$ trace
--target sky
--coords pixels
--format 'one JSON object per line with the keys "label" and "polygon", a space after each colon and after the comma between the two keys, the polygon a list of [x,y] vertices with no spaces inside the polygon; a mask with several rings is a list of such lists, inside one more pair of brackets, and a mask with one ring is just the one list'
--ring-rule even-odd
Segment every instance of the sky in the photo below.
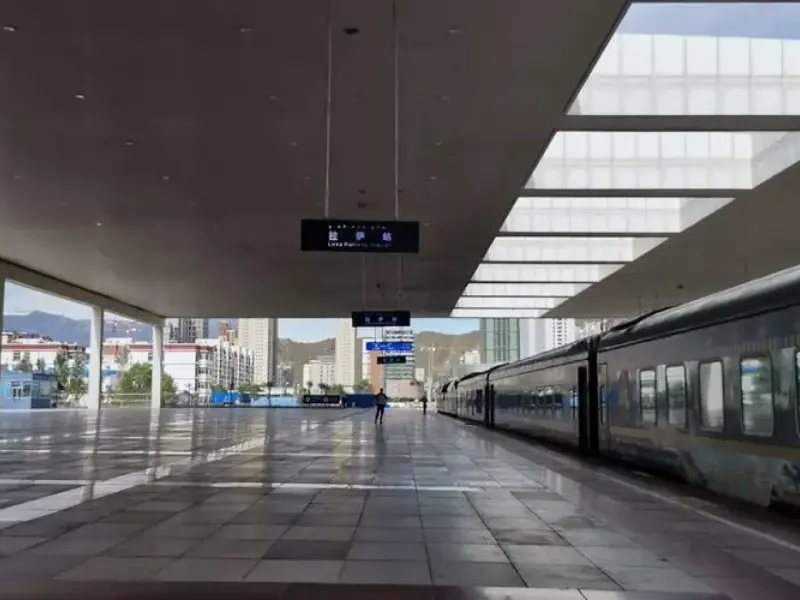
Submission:
{"label": "sky", "polygon": [[[10,283],[8,282],[5,293],[5,314],[25,314],[36,311],[40,311],[76,319],[89,319],[92,311],[88,306]],[[279,319],[279,337],[305,342],[322,340],[335,336],[335,319]],[[460,319],[442,318],[440,319],[412,319],[412,326],[415,331],[434,331],[453,334],[466,333],[478,329],[478,321],[474,319]],[[370,337],[374,334],[372,328],[358,332],[361,337]]]}

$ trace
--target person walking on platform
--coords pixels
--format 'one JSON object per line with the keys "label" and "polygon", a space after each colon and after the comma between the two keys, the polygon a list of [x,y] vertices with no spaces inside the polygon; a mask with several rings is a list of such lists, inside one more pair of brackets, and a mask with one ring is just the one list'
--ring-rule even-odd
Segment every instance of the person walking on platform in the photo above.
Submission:
{"label": "person walking on platform", "polygon": [[375,404],[376,408],[375,419],[374,418],[376,425],[379,421],[382,425],[385,410],[388,399],[382,387],[375,396]]}
{"label": "person walking on platform", "polygon": [[422,406],[424,416],[427,412],[427,410],[428,400],[426,395],[423,395],[421,399]]}

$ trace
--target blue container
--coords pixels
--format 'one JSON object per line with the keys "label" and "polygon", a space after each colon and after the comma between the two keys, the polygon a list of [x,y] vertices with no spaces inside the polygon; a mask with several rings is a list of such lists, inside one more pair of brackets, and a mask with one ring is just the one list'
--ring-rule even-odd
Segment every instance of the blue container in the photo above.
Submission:
{"label": "blue container", "polygon": [[58,395],[58,380],[54,373],[40,373],[5,371],[0,376],[0,409],[16,409],[27,410],[41,408],[51,408],[56,406]]}

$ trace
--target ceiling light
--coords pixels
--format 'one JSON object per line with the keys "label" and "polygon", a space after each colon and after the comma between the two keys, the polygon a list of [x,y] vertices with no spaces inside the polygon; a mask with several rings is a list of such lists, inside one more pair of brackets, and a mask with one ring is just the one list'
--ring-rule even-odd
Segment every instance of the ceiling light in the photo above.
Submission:
{"label": "ceiling light", "polygon": [[430,181],[437,181],[438,179],[438,177],[434,175],[431,175],[429,178]]}
{"label": "ceiling light", "polygon": [[248,27],[241,27],[239,30],[240,33],[245,34],[252,33],[252,28]]}
{"label": "ceiling light", "polygon": [[276,94],[272,94],[267,98],[271,101],[274,101],[278,99],[280,97]]}
{"label": "ceiling light", "polygon": [[441,97],[440,95],[440,100],[443,101],[449,101],[450,99],[451,98],[447,95],[442,95]]}
{"label": "ceiling light", "polygon": [[135,142],[132,140],[126,140],[125,143],[126,146],[130,147],[135,145]]}
{"label": "ceiling light", "polygon": [[434,142],[434,146],[438,147],[442,146],[443,142],[440,140],[438,140]]}
{"label": "ceiling light", "polygon": [[453,29],[449,29],[448,33],[452,35],[457,35],[462,33],[462,30],[457,28],[451,28]]}
{"label": "ceiling light", "polygon": [[96,222],[96,227],[100,227],[104,224],[101,222]]}
{"label": "ceiling light", "polygon": [[170,180],[170,176],[168,175],[163,175],[161,180],[168,181]]}
{"label": "ceiling light", "polygon": [[299,145],[298,142],[294,141],[290,141],[292,142],[289,142],[289,146],[292,147],[297,147]]}
{"label": "ceiling light", "polygon": [[86,98],[86,96],[82,93],[76,93],[75,96],[76,99],[81,100],[85,100]]}
{"label": "ceiling light", "polygon": [[17,32],[17,27],[12,25],[6,25],[2,27],[4,32],[12,33]]}

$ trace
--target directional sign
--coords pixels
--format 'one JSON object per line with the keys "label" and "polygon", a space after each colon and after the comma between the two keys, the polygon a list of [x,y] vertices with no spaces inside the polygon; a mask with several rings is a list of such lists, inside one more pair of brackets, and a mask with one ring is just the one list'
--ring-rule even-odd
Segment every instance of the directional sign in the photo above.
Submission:
{"label": "directional sign", "polygon": [[377,364],[391,365],[392,364],[407,364],[407,357],[404,355],[386,355],[384,356],[378,356],[377,360]]}
{"label": "directional sign", "polygon": [[396,353],[409,353],[413,352],[413,342],[387,342],[367,342],[366,347],[367,351],[393,352]]}
{"label": "directional sign", "polygon": [[352,312],[352,327],[389,327],[410,326],[410,311],[366,311],[364,312]]}

